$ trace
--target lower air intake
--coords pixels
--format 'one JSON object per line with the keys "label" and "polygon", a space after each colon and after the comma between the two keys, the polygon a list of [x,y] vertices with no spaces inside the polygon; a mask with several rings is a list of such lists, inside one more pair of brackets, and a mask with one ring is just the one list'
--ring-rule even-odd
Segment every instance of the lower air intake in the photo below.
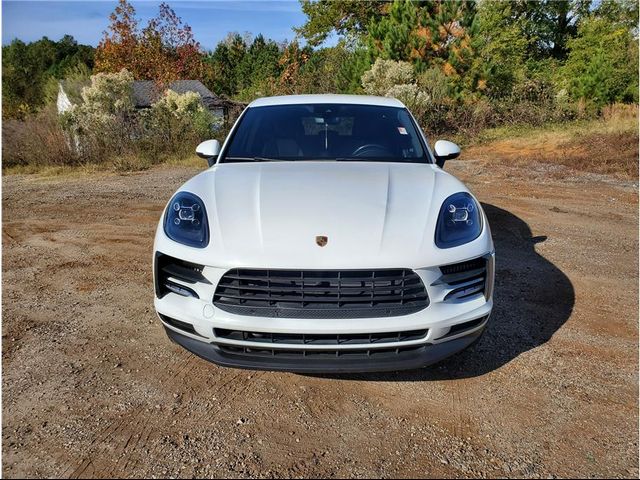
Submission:
{"label": "lower air intake", "polygon": [[484,256],[470,261],[439,267],[443,274],[437,282],[439,284],[445,284],[453,289],[444,298],[445,301],[452,300],[464,300],[485,293],[487,273],[487,260]]}

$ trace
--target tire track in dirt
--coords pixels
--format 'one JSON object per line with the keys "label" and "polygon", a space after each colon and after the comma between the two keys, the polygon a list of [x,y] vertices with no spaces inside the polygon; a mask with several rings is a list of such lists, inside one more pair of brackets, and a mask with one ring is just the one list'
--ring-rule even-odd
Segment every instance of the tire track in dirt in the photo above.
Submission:
{"label": "tire track in dirt", "polygon": [[[93,441],[80,462],[69,467],[65,472],[70,472],[70,478],[82,478],[98,472],[106,477],[121,478],[127,475],[127,466],[133,470],[143,456],[155,455],[153,451],[142,454],[141,448],[148,449],[151,435],[155,432],[155,437],[159,437],[158,428],[162,423],[144,415],[147,406],[142,405],[122,419],[115,420]],[[181,403],[172,413],[173,418],[183,418],[184,411],[200,413],[195,415],[191,414],[189,423],[195,425],[204,425],[211,412],[206,406],[211,401],[200,397],[194,389],[194,385],[207,385],[207,379],[214,378],[221,383],[215,384],[217,403],[224,405],[229,404],[251,386],[245,372],[217,368],[214,376],[210,370],[211,366],[200,359],[181,349],[176,349],[176,354],[170,363],[160,367],[163,373],[157,381],[170,391],[180,391],[179,396]],[[184,378],[189,378],[189,384],[183,385]],[[131,444],[131,438],[135,438],[135,443]]]}
{"label": "tire track in dirt", "polygon": [[448,385],[451,397],[451,416],[454,422],[452,434],[459,438],[466,439],[478,433],[471,428],[473,421],[470,412],[475,411],[474,406],[469,400],[467,393],[469,389],[469,380],[459,380],[459,381]]}
{"label": "tire track in dirt", "polygon": [[[120,460],[117,451],[124,452],[132,437],[137,437],[136,447],[139,443],[139,440],[143,437],[145,430],[153,419],[149,420],[145,415],[145,405],[140,405],[123,418],[115,419],[93,440],[88,448],[84,451],[82,460],[69,466],[65,472],[71,471],[69,477],[74,478],[82,478],[87,476],[87,470],[90,466],[95,472],[106,472],[108,476],[117,477],[117,465]],[[171,379],[180,378],[180,374],[189,368],[189,364],[194,359],[186,352],[178,351],[172,362],[161,370],[158,384],[166,384]],[[129,458],[137,452],[135,447],[126,451],[126,459],[125,463],[129,463]],[[115,448],[110,444],[116,442]],[[118,436],[119,432],[123,434]]]}
{"label": "tire track in dirt", "polygon": [[[67,469],[64,476],[66,476],[67,472],[71,471],[68,476],[71,478],[87,478],[86,473],[89,467],[94,467],[94,462],[95,452],[100,449],[106,449],[106,441],[111,439],[115,433],[116,433],[124,426],[128,419],[126,417],[117,422],[112,422],[92,441],[89,447],[90,454],[86,457],[76,466],[72,466]],[[93,468],[94,473],[100,472],[103,470]]]}

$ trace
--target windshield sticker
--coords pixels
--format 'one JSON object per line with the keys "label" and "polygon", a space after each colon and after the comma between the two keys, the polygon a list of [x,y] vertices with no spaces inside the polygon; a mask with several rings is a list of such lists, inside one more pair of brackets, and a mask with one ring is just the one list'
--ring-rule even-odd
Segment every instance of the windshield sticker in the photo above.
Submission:
{"label": "windshield sticker", "polygon": [[403,135],[408,135],[407,130],[403,127],[397,127],[400,134]]}

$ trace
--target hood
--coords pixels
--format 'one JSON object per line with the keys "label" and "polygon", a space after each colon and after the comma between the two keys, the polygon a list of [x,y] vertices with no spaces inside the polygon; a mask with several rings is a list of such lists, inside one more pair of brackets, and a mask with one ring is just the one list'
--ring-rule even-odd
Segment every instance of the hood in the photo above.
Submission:
{"label": "hood", "polygon": [[[430,164],[415,164],[371,162],[300,162],[247,163],[220,164],[188,182],[183,188],[199,195],[205,201],[211,233],[208,249],[215,257],[218,252],[225,264],[250,267],[295,268],[362,268],[405,267],[426,248],[433,248],[433,229],[442,201],[451,189],[435,185],[455,181],[457,185],[450,193],[464,188],[457,180]],[[318,246],[316,239],[319,235],[327,238],[326,246]]]}

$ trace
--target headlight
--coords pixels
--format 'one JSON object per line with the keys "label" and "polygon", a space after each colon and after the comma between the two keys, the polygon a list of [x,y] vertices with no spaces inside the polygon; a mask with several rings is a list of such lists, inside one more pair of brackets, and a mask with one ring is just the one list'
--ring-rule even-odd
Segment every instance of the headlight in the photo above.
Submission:
{"label": "headlight", "polygon": [[194,247],[203,248],[207,246],[209,241],[209,232],[206,212],[202,200],[195,195],[187,192],[179,192],[172,199],[167,209],[164,224],[164,231],[168,237],[177,242]]}
{"label": "headlight", "polygon": [[479,207],[471,195],[465,192],[461,192],[450,196],[444,202],[440,210],[439,216],[436,228],[435,239],[436,246],[440,248],[449,248],[461,245],[469,242],[477,238],[480,234],[482,230],[482,218]]}

